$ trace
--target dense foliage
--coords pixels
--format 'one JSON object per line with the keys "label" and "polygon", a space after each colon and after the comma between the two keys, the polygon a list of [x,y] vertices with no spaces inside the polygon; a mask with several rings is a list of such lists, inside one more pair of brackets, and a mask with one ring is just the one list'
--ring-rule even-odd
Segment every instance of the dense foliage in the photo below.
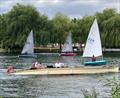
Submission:
{"label": "dense foliage", "polygon": [[91,26],[95,17],[97,18],[100,31],[101,38],[103,47],[112,48],[120,48],[120,14],[116,13],[117,12],[113,9],[107,9],[102,12],[98,13],[100,12],[97,13],[93,16],[86,16],[81,19],[74,19],[72,20],[60,13],[57,13],[50,21],[47,16],[43,15],[37,11],[35,7],[29,5],[25,5],[17,4],[8,12],[4,14],[0,15],[0,47],[6,49],[17,49],[22,48],[25,42],[26,38],[31,30],[33,30],[34,34],[34,36],[35,46],[46,45],[48,44],[63,43],[66,36],[69,32],[72,32],[72,36],[74,44],[75,43],[85,43]]}

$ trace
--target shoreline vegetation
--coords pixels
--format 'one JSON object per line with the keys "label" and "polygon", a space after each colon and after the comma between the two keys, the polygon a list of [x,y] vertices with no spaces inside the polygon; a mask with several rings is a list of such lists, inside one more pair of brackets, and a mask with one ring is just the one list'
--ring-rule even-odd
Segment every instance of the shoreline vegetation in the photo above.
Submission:
{"label": "shoreline vegetation", "polygon": [[[108,91],[106,92],[110,95],[106,96],[103,97],[107,98],[120,98],[120,81],[114,77],[112,78],[114,79],[105,79],[104,77],[103,81],[106,82],[104,86],[109,86],[111,89]],[[100,98],[100,93],[96,91],[95,87],[92,87],[94,88],[90,90],[90,91],[86,89],[81,90],[84,96],[84,98]]]}
{"label": "shoreline vegetation", "polygon": [[63,14],[58,12],[52,19],[49,19],[47,15],[42,15],[34,6],[30,5],[28,5],[16,4],[11,10],[5,13],[0,15],[0,52],[3,51],[11,52],[14,51],[21,51],[24,45],[29,32],[33,29],[34,43],[34,47],[38,47],[37,51],[43,51],[48,50],[45,52],[54,52],[55,48],[49,47],[51,48],[47,48],[45,47],[41,48],[41,46],[44,46],[58,44],[59,46],[60,52],[61,50],[63,42],[64,44],[65,39],[69,32],[71,32],[74,46],[77,42],[79,44],[83,44],[85,45],[88,35],[89,31],[95,17],[98,21],[98,22],[100,33],[102,43],[102,47],[106,49],[106,51],[120,51],[120,27],[119,29],[120,23],[120,14],[115,11],[117,10],[113,9],[106,9],[101,12],[97,12],[92,16],[85,16],[81,18],[75,18],[71,19],[67,16],[63,15]]}

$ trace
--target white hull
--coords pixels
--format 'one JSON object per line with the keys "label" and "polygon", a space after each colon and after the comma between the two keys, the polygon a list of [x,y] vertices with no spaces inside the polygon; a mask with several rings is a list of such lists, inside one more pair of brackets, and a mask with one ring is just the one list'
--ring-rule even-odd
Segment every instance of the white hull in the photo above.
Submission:
{"label": "white hull", "polygon": [[70,75],[85,74],[92,74],[107,73],[114,73],[119,72],[119,67],[107,67],[103,66],[105,67],[101,66],[103,67],[99,66],[95,66],[97,67],[83,67],[69,68],[45,68],[41,69],[29,70],[25,70],[17,71],[11,74],[18,75]]}

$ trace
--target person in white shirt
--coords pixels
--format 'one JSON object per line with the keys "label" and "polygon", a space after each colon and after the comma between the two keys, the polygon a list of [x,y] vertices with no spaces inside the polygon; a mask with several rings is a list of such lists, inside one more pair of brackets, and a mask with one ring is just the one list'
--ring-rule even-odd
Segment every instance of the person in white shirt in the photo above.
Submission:
{"label": "person in white shirt", "polygon": [[56,61],[55,66],[56,68],[60,68],[61,67],[58,61],[57,63]]}
{"label": "person in white shirt", "polygon": [[64,63],[56,62],[55,65],[56,68],[60,68],[65,65],[64,64]]}

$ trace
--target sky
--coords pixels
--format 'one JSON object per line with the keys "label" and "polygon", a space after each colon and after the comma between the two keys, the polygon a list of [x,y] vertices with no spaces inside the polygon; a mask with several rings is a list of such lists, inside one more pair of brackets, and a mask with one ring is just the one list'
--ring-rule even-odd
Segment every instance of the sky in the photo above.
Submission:
{"label": "sky", "polygon": [[6,12],[10,11],[13,6],[17,3],[23,4],[25,5],[29,4],[35,6],[40,13],[46,15],[50,18],[54,17],[54,15],[58,12],[59,12],[71,18],[81,18],[86,15],[93,15],[97,12],[102,12],[104,9],[109,8],[115,8],[118,13],[120,13],[120,0],[0,0],[0,14],[6,13]]}

